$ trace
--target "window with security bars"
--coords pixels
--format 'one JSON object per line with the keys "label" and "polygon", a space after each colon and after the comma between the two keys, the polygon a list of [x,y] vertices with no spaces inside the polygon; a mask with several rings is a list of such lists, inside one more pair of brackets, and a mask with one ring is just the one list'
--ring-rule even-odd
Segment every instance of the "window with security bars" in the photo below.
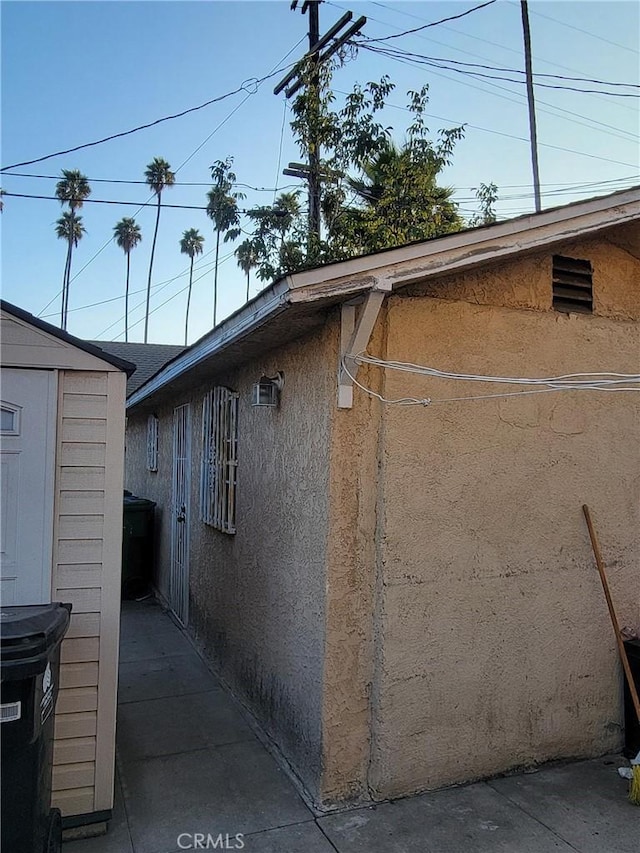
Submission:
{"label": "window with security bars", "polygon": [[556,255],[553,258],[553,308],[558,311],[567,312],[593,313],[592,267],[590,261],[582,259],[577,259]]}
{"label": "window with security bars", "polygon": [[202,438],[202,460],[200,498],[201,517],[202,521],[226,533],[235,533],[235,504],[237,473],[237,434],[238,394],[223,387],[215,387],[203,399]]}
{"label": "window with security bars", "polygon": [[147,425],[147,467],[149,471],[157,472],[158,468],[158,419],[156,415],[151,414],[148,418]]}

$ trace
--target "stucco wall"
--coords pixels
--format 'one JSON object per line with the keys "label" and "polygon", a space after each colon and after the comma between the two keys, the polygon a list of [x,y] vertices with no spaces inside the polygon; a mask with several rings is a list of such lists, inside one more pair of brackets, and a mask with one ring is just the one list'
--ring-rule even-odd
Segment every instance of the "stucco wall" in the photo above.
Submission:
{"label": "stucco wall", "polygon": [[[495,387],[427,379],[387,370],[378,379],[387,398],[431,397],[431,407],[387,406],[383,412],[377,519],[379,584],[376,623],[376,670],[373,688],[370,788],[374,797],[385,797],[466,780],[553,758],[596,754],[619,746],[621,738],[621,687],[615,642],[581,510],[583,502],[592,508],[621,622],[640,623],[638,552],[638,415],[636,395],[566,392],[485,401],[438,403],[439,399],[496,391]],[[385,357],[459,372],[514,376],[538,376],[587,371],[638,372],[639,327],[630,321],[639,303],[640,263],[629,255],[602,242],[560,246],[556,251],[594,261],[595,316],[564,315],[551,310],[551,253],[453,278],[388,300]]]}
{"label": "stucco wall", "polygon": [[[146,413],[129,413],[126,488],[159,502],[159,588],[167,596],[170,547],[171,419],[173,406],[189,401],[193,404],[189,630],[234,690],[243,697],[292,762],[310,791],[317,792],[321,761],[322,668],[323,664],[328,513],[329,431],[333,413],[336,335],[330,327],[266,355],[260,363],[250,363],[232,375],[215,377],[194,390],[177,393],[169,406],[155,410],[159,417],[159,473],[146,472]],[[238,474],[235,536],[221,533],[199,521],[199,486],[202,395],[217,383],[239,391]],[[272,375],[283,370],[286,379],[279,409],[251,408],[251,387],[263,374]]]}

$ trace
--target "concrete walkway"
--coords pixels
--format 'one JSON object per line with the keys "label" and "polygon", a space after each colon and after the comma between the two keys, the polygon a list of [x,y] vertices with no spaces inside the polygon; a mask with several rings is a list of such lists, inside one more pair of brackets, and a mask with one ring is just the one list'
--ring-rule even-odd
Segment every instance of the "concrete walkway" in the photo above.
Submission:
{"label": "concrete walkway", "polygon": [[[250,853],[523,853],[637,853],[640,849],[640,808],[631,806],[626,799],[626,783],[617,776],[618,758],[592,760],[323,816],[314,814],[248,724],[240,708],[216,680],[185,637],[156,603],[125,604],[122,623],[118,730],[118,780],[114,816],[107,836],[65,843],[64,853],[176,853],[182,849],[242,849]],[[196,832],[205,837],[198,848],[195,843]]]}

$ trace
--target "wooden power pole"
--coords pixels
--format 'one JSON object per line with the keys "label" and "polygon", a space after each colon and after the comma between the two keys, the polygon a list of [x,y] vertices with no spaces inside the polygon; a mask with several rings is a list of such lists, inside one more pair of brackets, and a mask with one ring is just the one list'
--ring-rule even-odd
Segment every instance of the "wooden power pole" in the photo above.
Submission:
{"label": "wooden power pole", "polygon": [[521,10],[523,29],[526,80],[528,104],[531,152],[535,206],[536,213],[541,211],[541,198],[538,159],[535,107],[531,51],[528,5],[527,0],[521,0]]}
{"label": "wooden power pole", "polygon": [[[301,9],[302,14],[309,13],[308,42],[309,46],[306,54],[274,88],[274,94],[278,94],[284,90],[286,98],[290,98],[305,84],[302,75],[310,62],[308,88],[310,119],[309,164],[290,163],[284,174],[305,179],[308,184],[309,206],[309,244],[320,241],[321,233],[321,192],[320,145],[317,132],[320,104],[320,66],[365,25],[367,18],[362,16],[351,26],[339,36],[340,31],[352,20],[353,12],[347,12],[321,37],[319,30],[319,5],[322,0],[304,0]],[[291,9],[295,11],[300,0],[292,0]]]}

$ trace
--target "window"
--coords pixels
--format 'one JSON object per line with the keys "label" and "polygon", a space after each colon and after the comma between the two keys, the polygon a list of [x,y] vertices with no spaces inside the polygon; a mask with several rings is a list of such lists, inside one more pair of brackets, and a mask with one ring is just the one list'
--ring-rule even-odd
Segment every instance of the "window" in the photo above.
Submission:
{"label": "window", "polygon": [[158,468],[158,419],[156,415],[150,413],[147,423],[147,467],[149,471],[157,472]]}
{"label": "window", "polygon": [[19,435],[20,431],[20,408],[4,402],[0,408],[0,432],[5,435]]}
{"label": "window", "polygon": [[571,312],[592,313],[593,309],[592,274],[592,266],[588,260],[575,259],[557,255],[553,259],[553,308],[558,311]]}
{"label": "window", "polygon": [[235,533],[235,503],[237,460],[237,429],[238,395],[223,387],[216,387],[206,395],[203,401],[201,486],[200,491],[200,508],[202,521],[226,533]]}

